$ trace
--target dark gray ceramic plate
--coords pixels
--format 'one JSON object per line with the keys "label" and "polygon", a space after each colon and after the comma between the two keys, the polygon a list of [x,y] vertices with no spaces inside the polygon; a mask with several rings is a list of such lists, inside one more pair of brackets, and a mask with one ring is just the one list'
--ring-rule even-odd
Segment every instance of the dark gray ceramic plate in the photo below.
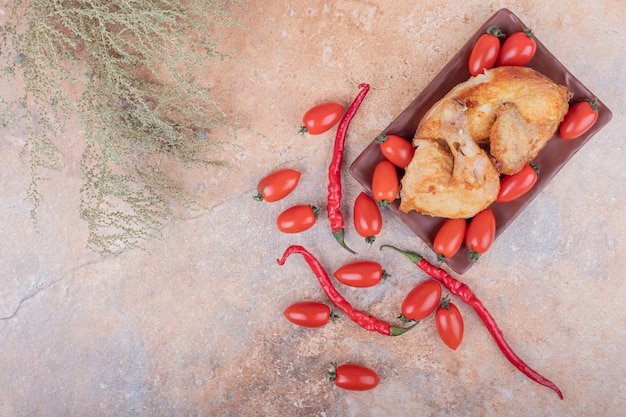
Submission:
{"label": "dark gray ceramic plate", "polygon": [[[427,110],[453,87],[459,83],[467,80],[470,76],[467,66],[468,59],[475,41],[492,25],[498,26],[506,35],[525,29],[524,23],[515,15],[507,9],[501,9],[485,22],[432,81],[400,115],[380,133],[398,135],[412,141],[418,124]],[[610,121],[613,113],[598,99],[599,116],[595,125],[583,135],[573,140],[563,140],[556,134],[533,161],[541,167],[541,174],[536,184],[530,192],[514,201],[506,203],[493,203],[491,207],[495,215],[497,224],[496,239],[542,190],[568,161],[595,134]],[[571,74],[547,49],[535,36],[537,47],[536,55],[528,65],[549,77],[555,82],[566,86],[573,95],[570,104],[582,99],[598,98]],[[406,226],[432,248],[433,238],[445,219],[423,215],[417,212],[403,213],[398,208],[400,201],[396,201],[386,209],[394,213]],[[350,167],[350,174],[371,194],[371,180],[374,168],[378,162],[385,159],[374,139],[371,144],[360,154]],[[462,248],[455,256],[445,261],[456,273],[463,274],[474,265],[468,260],[466,248]]]}

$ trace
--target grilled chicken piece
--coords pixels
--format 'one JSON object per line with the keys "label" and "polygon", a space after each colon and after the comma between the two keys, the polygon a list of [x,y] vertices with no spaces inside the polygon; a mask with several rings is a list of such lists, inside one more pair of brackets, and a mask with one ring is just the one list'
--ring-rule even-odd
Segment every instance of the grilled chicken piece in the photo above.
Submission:
{"label": "grilled chicken piece", "polygon": [[501,174],[510,175],[515,173],[522,169],[524,165],[537,155],[547,142],[547,139],[551,138],[558,127],[558,123],[538,124],[527,123],[513,103],[505,103],[498,109],[496,119],[492,125],[490,137],[490,153],[493,164]]}
{"label": "grilled chicken piece", "polygon": [[567,112],[570,95],[566,87],[557,84],[542,74],[528,67],[499,67],[487,71],[456,86],[429,110],[420,122],[415,137],[416,139],[427,138],[441,139],[444,134],[441,123],[442,104],[453,98],[463,103],[467,108],[469,134],[475,142],[488,143],[493,162],[501,174],[512,174],[519,171],[524,165],[532,160],[552,137]]}
{"label": "grilled chicken piece", "polygon": [[[405,212],[413,210],[429,215],[447,218],[470,218],[496,200],[499,189],[499,174],[515,174],[535,157],[553,135],[567,112],[570,95],[566,87],[559,85],[535,70],[525,67],[499,67],[487,71],[456,86],[429,109],[420,122],[413,140],[416,151],[413,159],[407,168],[402,181],[400,209]],[[488,146],[490,156],[478,144]]]}
{"label": "grilled chicken piece", "polygon": [[490,205],[496,198],[499,191],[499,175],[485,152],[474,141],[468,132],[468,124],[467,107],[458,100],[450,99],[442,101],[439,116],[440,137],[445,144],[436,139],[416,137],[413,142],[416,147],[414,158],[407,168],[402,180],[400,211],[408,212],[414,210],[428,215],[449,218],[468,218]]}

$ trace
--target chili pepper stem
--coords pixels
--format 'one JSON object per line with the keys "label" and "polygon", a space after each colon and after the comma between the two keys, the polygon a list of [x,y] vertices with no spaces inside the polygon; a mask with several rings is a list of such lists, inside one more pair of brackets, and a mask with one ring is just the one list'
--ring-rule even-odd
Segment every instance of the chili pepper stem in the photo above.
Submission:
{"label": "chili pepper stem", "polygon": [[349,248],[345,242],[345,234],[344,229],[340,229],[334,232],[333,231],[333,235],[337,241],[342,247],[350,252],[350,253],[354,254],[358,253],[353,250]]}
{"label": "chili pepper stem", "polygon": [[386,244],[380,246],[380,251],[384,248],[390,248],[400,253],[401,253],[411,260],[412,262],[416,264],[421,260],[424,258],[420,255],[416,253],[402,250],[394,246]]}
{"label": "chili pepper stem", "polygon": [[391,326],[391,336],[399,336],[407,332],[417,325],[420,321],[417,321],[411,325],[407,327],[403,327]]}

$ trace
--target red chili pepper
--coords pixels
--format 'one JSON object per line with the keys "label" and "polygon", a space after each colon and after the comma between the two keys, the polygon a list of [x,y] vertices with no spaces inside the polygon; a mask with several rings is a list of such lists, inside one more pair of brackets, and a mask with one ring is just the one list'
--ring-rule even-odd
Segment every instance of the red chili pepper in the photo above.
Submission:
{"label": "red chili pepper", "polygon": [[381,249],[387,247],[395,250],[403,254],[413,262],[428,275],[441,283],[453,294],[461,298],[465,303],[473,308],[481,319],[506,358],[524,374],[532,380],[553,390],[559,395],[560,399],[564,398],[562,393],[556,385],[532,369],[520,358],[515,353],[505,340],[503,335],[492,316],[467,285],[450,276],[448,272],[431,264],[420,255],[416,253],[401,250],[391,245],[381,245]]}
{"label": "red chili pepper", "polygon": [[318,279],[322,289],[330,300],[356,323],[365,329],[370,331],[374,331],[387,336],[398,336],[403,334],[417,324],[417,322],[407,328],[392,326],[388,323],[380,320],[375,317],[354,308],[337,290],[332,283],[328,274],[316,258],[302,246],[292,245],[286,249],[281,259],[277,260],[278,264],[282,266],[290,255],[295,253],[302,255],[305,260]]}
{"label": "red chili pepper", "polygon": [[344,220],[341,211],[341,200],[342,194],[341,175],[341,171],[346,138],[349,125],[368,92],[370,88],[369,84],[363,83],[358,86],[361,90],[347,110],[341,120],[337,130],[334,146],[333,155],[329,168],[328,200],[327,209],[328,217],[333,235],[340,245],[352,253],[356,253],[345,244]]}

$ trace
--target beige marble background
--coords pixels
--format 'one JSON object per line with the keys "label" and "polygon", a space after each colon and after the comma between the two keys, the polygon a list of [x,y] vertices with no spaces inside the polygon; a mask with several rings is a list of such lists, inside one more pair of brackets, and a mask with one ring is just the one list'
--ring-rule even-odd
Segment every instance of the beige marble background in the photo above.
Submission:
{"label": "beige marble background", "polygon": [[[568,416],[620,416],[624,414],[626,260],[624,140],[626,7],[622,0],[585,2],[520,0],[514,1],[268,1],[252,0],[239,18],[250,30],[229,32],[223,42],[240,53],[240,61],[227,61],[207,70],[206,79],[227,113],[251,128],[215,156],[229,168],[184,173],[186,183],[208,209],[164,224],[162,239],[147,241],[144,249],[102,259],[85,248],[86,226],[78,217],[80,174],[78,163],[83,134],[78,124],[60,139],[66,169],[48,174],[37,232],[32,225],[26,193],[29,175],[19,156],[25,133],[22,126],[0,134],[0,416]],[[614,112],[613,119],[566,166],[473,269],[462,276],[491,311],[511,345],[526,362],[560,386],[566,400],[523,376],[505,359],[471,308],[460,304],[466,326],[465,340],[456,352],[439,342],[432,318],[401,338],[387,338],[361,329],[346,318],[317,330],[297,328],[283,319],[282,310],[297,300],[326,300],[313,275],[299,256],[278,267],[275,261],[289,244],[303,244],[331,271],[355,257],[337,248],[323,214],[314,228],[298,236],[280,235],[273,222],[278,213],[296,203],[324,204],[333,133],[308,138],[296,134],[302,113],[312,105],[329,99],[349,104],[363,81],[373,87],[350,127],[345,161],[344,202],[351,202],[361,190],[346,169],[368,143],[401,112],[486,19],[503,6],[517,14],[564,65]],[[374,289],[340,289],[357,307],[393,322],[404,294],[424,277],[406,259],[366,246],[350,228],[346,238],[361,256],[382,262],[393,276]],[[378,371],[382,381],[374,391],[357,393],[337,389],[326,381],[330,361],[362,363]],[[302,181],[294,194],[276,204],[260,204],[251,200],[260,177],[283,166],[302,170]],[[414,248],[433,260],[432,253],[388,213],[379,242]]]}

